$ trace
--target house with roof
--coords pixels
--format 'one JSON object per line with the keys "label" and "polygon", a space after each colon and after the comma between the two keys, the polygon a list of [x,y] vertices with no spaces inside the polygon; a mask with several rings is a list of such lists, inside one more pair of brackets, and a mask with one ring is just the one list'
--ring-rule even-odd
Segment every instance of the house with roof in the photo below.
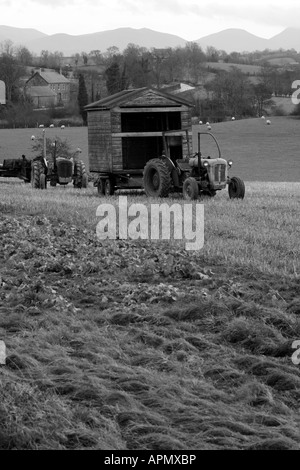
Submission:
{"label": "house with roof", "polygon": [[25,82],[25,93],[32,98],[34,104],[37,108],[53,106],[62,106],[70,102],[70,81],[61,74],[53,70],[40,69],[32,74],[32,76]]}

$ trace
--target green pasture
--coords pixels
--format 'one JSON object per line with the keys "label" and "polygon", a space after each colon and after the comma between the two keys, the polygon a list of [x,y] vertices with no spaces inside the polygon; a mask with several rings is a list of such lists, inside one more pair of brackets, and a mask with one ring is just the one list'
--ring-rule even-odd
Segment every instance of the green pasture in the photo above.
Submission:
{"label": "green pasture", "polygon": [[[266,120],[259,118],[238,120],[213,124],[211,131],[218,140],[224,158],[233,160],[234,164],[231,171],[232,175],[238,176],[247,181],[292,182],[298,182],[300,177],[300,161],[299,142],[300,120],[290,117],[270,117],[271,125],[267,125]],[[32,146],[31,135],[38,137],[43,131],[37,127],[36,129],[0,129],[0,163],[6,158],[18,158],[24,153],[29,158],[32,154]],[[82,150],[81,158],[88,166],[88,131],[86,127],[67,127],[63,130],[59,128],[46,129],[47,137],[55,139],[56,136],[67,139],[75,150],[79,146]],[[205,124],[199,128],[206,133]]]}

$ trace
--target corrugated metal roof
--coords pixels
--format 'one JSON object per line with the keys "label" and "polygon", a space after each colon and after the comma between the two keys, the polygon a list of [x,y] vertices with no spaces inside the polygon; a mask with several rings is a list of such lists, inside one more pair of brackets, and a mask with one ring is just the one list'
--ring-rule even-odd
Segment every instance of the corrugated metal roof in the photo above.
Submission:
{"label": "corrugated metal roof", "polygon": [[88,112],[89,110],[102,109],[109,109],[118,106],[125,105],[126,103],[148,91],[151,91],[156,94],[174,102],[174,104],[178,104],[188,106],[190,107],[194,105],[188,101],[173,95],[169,93],[162,92],[161,90],[145,87],[142,88],[125,90],[124,90],[115,94],[111,95],[100,100],[92,103],[86,106],[85,108]]}

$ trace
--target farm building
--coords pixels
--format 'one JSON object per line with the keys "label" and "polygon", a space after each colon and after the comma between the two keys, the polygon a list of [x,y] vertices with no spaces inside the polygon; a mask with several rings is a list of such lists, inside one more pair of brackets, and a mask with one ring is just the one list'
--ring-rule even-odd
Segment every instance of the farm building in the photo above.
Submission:
{"label": "farm building", "polygon": [[[35,102],[39,102],[37,107],[45,106],[39,104],[45,102],[44,98],[47,94],[49,102],[51,94],[52,96],[52,104],[59,105],[68,103],[70,100],[70,81],[65,77],[61,74],[56,72],[53,70],[45,70],[41,69],[35,72],[26,82],[25,87],[25,93],[33,98]],[[53,93],[48,93],[47,90],[49,90]],[[42,99],[38,100],[39,96]]]}
{"label": "farm building", "polygon": [[[163,151],[163,145],[162,132],[169,130],[186,130],[191,128],[191,109],[193,105],[189,102],[175,95],[169,94],[156,89],[143,87],[143,88],[125,90],[90,104],[85,107],[88,117],[89,166],[91,172],[112,172],[125,173],[129,171],[137,173],[143,169],[147,161],[161,155]],[[172,159],[182,158],[183,154],[188,153],[187,142],[182,138],[182,133],[178,132],[178,136],[173,136],[169,143],[170,147],[170,155]]]}
{"label": "farm building", "polygon": [[27,89],[27,94],[31,97],[33,105],[35,108],[39,108],[55,106],[57,105],[57,96],[55,92],[48,87],[46,86],[32,86],[28,91]]}

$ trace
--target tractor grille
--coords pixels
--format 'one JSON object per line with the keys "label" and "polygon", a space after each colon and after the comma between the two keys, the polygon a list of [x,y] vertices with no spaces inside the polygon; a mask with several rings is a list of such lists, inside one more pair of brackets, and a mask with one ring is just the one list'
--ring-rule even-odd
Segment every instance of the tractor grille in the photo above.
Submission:
{"label": "tractor grille", "polygon": [[218,182],[225,182],[226,180],[226,165],[222,164],[217,164],[215,167],[215,181]]}
{"label": "tractor grille", "polygon": [[57,159],[57,166],[58,176],[62,178],[68,178],[72,177],[72,161],[65,159]]}

